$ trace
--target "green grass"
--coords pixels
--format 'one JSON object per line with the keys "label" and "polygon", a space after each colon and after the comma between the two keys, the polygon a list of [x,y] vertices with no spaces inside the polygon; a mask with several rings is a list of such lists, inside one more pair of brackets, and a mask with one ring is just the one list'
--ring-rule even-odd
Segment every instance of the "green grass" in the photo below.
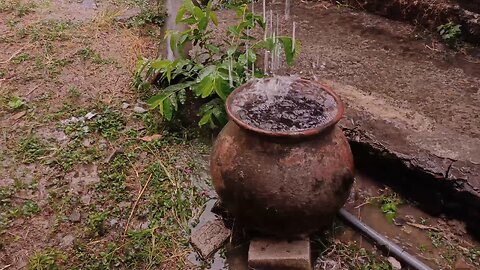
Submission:
{"label": "green grass", "polygon": [[104,224],[106,220],[109,216],[109,212],[95,212],[91,214],[90,214],[88,218],[87,224],[88,224],[89,233],[95,236],[100,236],[104,235],[106,231],[105,224]]}
{"label": "green grass", "polygon": [[27,53],[22,53],[18,55],[11,60],[11,62],[15,64],[19,64],[24,62],[30,59],[30,55]]}
{"label": "green grass", "polygon": [[90,60],[92,63],[99,64],[110,64],[114,62],[114,61],[110,59],[106,59],[102,57],[99,53],[89,47],[87,47],[78,51],[77,54],[83,62],[84,61]]}
{"label": "green grass", "polygon": [[131,167],[131,162],[129,158],[126,154],[118,153],[113,159],[110,163],[106,164],[101,170],[99,174],[101,180],[96,186],[97,191],[104,191],[108,193],[108,198],[114,201],[119,202],[126,200],[130,198],[130,194],[127,189],[125,182],[129,171]]}
{"label": "green grass", "polygon": [[0,1],[0,12],[8,12],[12,13],[16,16],[18,17],[22,17],[30,13],[34,12],[35,8],[37,7],[35,3],[29,1],[27,2],[19,0],[4,0]]}
{"label": "green grass", "polygon": [[48,250],[36,252],[33,256],[32,255],[29,259],[28,270],[54,270],[59,269],[58,265],[66,260],[68,258],[62,252],[54,249],[48,249]]}
{"label": "green grass", "polygon": [[368,250],[358,245],[355,241],[351,242],[345,242],[336,240],[336,236],[344,228],[334,224],[332,230],[327,232],[323,235],[318,236],[311,238],[313,239],[314,249],[320,253],[319,259],[323,261],[332,261],[338,264],[339,269],[360,270],[392,270],[390,263],[379,253],[375,250]]}
{"label": "green grass", "polygon": [[93,162],[97,160],[102,156],[99,150],[93,147],[92,148],[88,148],[81,146],[80,140],[77,139],[70,142],[65,146],[57,150],[52,161],[51,159],[48,163],[50,165],[59,167],[62,171],[69,172],[75,165],[82,164],[88,164]]}
{"label": "green grass", "polygon": [[112,141],[118,139],[122,130],[124,129],[125,124],[125,120],[121,113],[118,111],[109,107],[105,107],[102,112],[101,112],[94,118],[92,123],[88,125],[93,131],[98,133],[105,138]]}
{"label": "green grass", "polygon": [[68,93],[69,97],[73,99],[77,99],[80,98],[81,94],[80,90],[75,86],[71,86],[70,88],[69,86]]}
{"label": "green grass", "polygon": [[46,155],[48,151],[47,145],[34,135],[30,135],[27,137],[22,139],[18,145],[17,150],[17,154],[22,162],[27,163],[32,163],[38,160],[42,157]]}

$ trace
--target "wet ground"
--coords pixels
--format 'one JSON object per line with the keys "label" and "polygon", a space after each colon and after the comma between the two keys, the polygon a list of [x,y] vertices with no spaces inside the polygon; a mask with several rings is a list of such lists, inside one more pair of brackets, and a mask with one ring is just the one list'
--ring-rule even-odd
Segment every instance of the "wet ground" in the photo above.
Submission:
{"label": "wet ground", "polygon": [[[356,176],[353,189],[345,208],[363,222],[398,245],[433,269],[479,269],[480,242],[469,235],[463,222],[443,217],[433,216],[421,210],[416,203],[406,199],[379,182],[381,179],[374,179],[361,173]],[[337,220],[330,231],[324,234],[313,235],[311,239],[315,264],[313,269],[391,269],[388,255],[374,246],[370,241],[354,230]],[[240,228],[236,228],[234,238],[226,245],[225,249],[216,254],[206,269],[226,269],[241,270],[248,269],[247,257],[249,238]],[[199,227],[208,220],[216,216],[211,210],[216,201],[211,199],[200,219]],[[188,259],[195,264],[202,265],[193,252]]]}

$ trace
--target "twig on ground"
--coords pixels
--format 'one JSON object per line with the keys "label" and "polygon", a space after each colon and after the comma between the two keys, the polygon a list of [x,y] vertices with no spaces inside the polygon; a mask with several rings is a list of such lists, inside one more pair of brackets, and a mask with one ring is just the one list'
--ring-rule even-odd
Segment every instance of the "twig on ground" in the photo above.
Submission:
{"label": "twig on ground", "polygon": [[27,96],[28,96],[34,92],[38,87],[39,89],[40,84],[37,85],[30,90],[26,95]]}
{"label": "twig on ground", "polygon": [[31,43],[30,45],[29,43],[25,45],[11,55],[7,60],[0,62],[0,64],[6,64],[8,63],[14,58],[22,51],[31,45]]}
{"label": "twig on ground", "polygon": [[123,235],[125,236],[128,230],[129,225],[134,214],[139,201],[141,198],[146,189],[150,182],[152,178],[152,174],[151,173],[147,181],[141,191],[138,195],[136,200],[133,206],[132,207],[130,214],[127,220],[126,227],[125,225],[124,233]]}
{"label": "twig on ground", "polygon": [[407,222],[405,223],[413,227],[424,230],[430,230],[438,232],[440,231],[440,229],[430,226],[428,226],[420,224],[409,222]]}
{"label": "twig on ground", "polygon": [[12,264],[8,264],[10,265],[6,265],[0,269],[0,270],[4,270],[12,266]]}

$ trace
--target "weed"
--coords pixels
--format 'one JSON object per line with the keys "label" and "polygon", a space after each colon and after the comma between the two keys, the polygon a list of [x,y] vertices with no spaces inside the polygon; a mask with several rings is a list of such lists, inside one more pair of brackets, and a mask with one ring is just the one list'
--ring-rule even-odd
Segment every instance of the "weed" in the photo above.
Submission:
{"label": "weed", "polygon": [[339,269],[371,270],[391,270],[390,264],[382,257],[374,251],[369,251],[364,248],[359,247],[356,242],[352,242],[344,243],[334,239],[330,233],[327,233],[324,240],[323,237],[314,239],[314,243],[320,247],[323,250],[320,255],[320,261],[326,261],[324,262],[332,261],[340,263],[335,266]]}
{"label": "weed", "polygon": [[14,110],[19,109],[25,105],[25,102],[20,98],[16,96],[12,96],[8,102],[8,107],[12,110]]}
{"label": "weed", "polygon": [[105,138],[112,140],[116,140],[119,136],[120,132],[124,127],[125,121],[122,115],[117,111],[108,107],[103,110],[103,112],[98,115],[93,122],[89,125],[92,130],[101,134]]}
{"label": "weed", "polygon": [[91,214],[90,214],[87,221],[90,232],[96,236],[101,236],[105,234],[105,228],[104,223],[108,216],[109,216],[109,212],[95,212]]}
{"label": "weed", "polygon": [[22,53],[18,55],[11,60],[11,62],[15,64],[19,64],[26,61],[30,59],[30,55],[27,53]]}
{"label": "weed", "polygon": [[32,256],[29,259],[28,270],[54,270],[58,269],[58,265],[66,260],[67,258],[62,252],[53,249],[49,249],[49,250],[37,252]]}
{"label": "weed", "polygon": [[78,99],[81,95],[80,91],[79,90],[76,86],[72,86],[68,88],[68,93],[70,97],[70,98],[74,99]]}
{"label": "weed", "polygon": [[31,216],[35,214],[40,212],[40,209],[37,203],[29,200],[30,201],[25,202],[23,206],[22,207],[22,214],[25,216]]}
{"label": "weed", "polygon": [[18,146],[17,153],[22,161],[22,162],[27,163],[32,163],[36,161],[40,158],[42,157],[48,152],[47,147],[42,141],[36,137],[32,135],[29,136],[21,140]]}
{"label": "weed", "polygon": [[57,76],[61,73],[62,68],[66,66],[72,62],[71,60],[67,59],[54,59],[53,61],[49,61],[45,66],[47,73],[51,78],[53,78]]}
{"label": "weed", "polygon": [[436,248],[440,247],[443,241],[443,237],[440,233],[436,232],[428,232],[427,234],[431,241],[433,246]]}
{"label": "weed", "polygon": [[6,71],[2,70],[0,70],[0,79],[1,79],[5,78],[6,74]]}
{"label": "weed", "polygon": [[461,29],[461,25],[453,23],[454,22],[451,22],[444,24],[437,27],[437,31],[439,31],[439,33],[444,41],[449,42],[453,42],[457,40],[461,35],[462,33]]}
{"label": "weed", "polygon": [[162,127],[161,122],[162,124],[162,119],[158,112],[150,111],[146,113],[141,115],[146,131],[147,135],[157,134],[161,132]]}
{"label": "weed", "polygon": [[94,50],[88,47],[87,47],[78,51],[77,54],[83,61],[90,60],[94,63],[97,64],[109,64],[113,62],[112,60],[102,58],[100,54]]}
{"label": "weed", "polygon": [[384,194],[378,197],[376,197],[370,198],[370,200],[380,204],[380,207],[386,218],[392,223],[394,218],[395,219],[397,215],[398,207],[402,202],[400,198],[399,198],[397,194],[387,189],[386,189]]}
{"label": "weed", "polygon": [[114,158],[99,174],[101,180],[96,186],[97,190],[102,191],[104,190],[108,192],[110,198],[118,202],[123,201],[128,198],[128,194],[127,189],[125,183],[127,173],[131,166],[130,161],[127,155],[123,154],[118,154]]}
{"label": "weed", "polygon": [[30,2],[24,3],[23,1],[17,0],[3,0],[1,1],[0,2],[0,12],[12,12],[16,15],[14,16],[22,17],[28,14],[33,12],[36,7],[36,3]]}
{"label": "weed", "polygon": [[37,24],[28,27],[27,32],[32,38],[33,41],[63,41],[67,40],[71,37],[67,32],[73,25],[72,23],[63,21],[57,21],[51,20],[49,21],[43,21]]}
{"label": "weed", "polygon": [[80,139],[75,139],[68,144],[64,147],[58,150],[55,154],[55,158],[47,163],[50,165],[56,165],[60,167],[64,171],[70,171],[74,165],[79,164],[87,164],[99,159],[102,154],[95,148],[87,148],[80,146]]}
{"label": "weed", "polygon": [[163,26],[163,25],[165,21],[166,13],[158,10],[144,9],[139,15],[133,18],[128,22],[127,21],[127,26],[132,27],[141,27],[149,24],[153,24],[159,26]]}

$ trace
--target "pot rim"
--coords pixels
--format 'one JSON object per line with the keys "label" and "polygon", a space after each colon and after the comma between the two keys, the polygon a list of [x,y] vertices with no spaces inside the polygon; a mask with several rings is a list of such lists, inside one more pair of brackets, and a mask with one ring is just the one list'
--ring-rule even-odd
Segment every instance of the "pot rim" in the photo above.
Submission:
{"label": "pot rim", "polygon": [[227,97],[226,104],[226,110],[229,117],[232,120],[240,127],[247,130],[260,134],[273,137],[280,137],[299,138],[311,136],[316,135],[333,126],[341,119],[344,113],[345,108],[343,103],[340,98],[330,87],[323,84],[319,82],[305,79],[299,77],[297,80],[310,83],[315,84],[319,87],[319,89],[326,92],[333,97],[336,103],[337,112],[335,116],[329,121],[321,125],[314,128],[302,130],[294,131],[281,131],[281,132],[265,130],[248,124],[243,121],[233,113],[231,109],[231,105],[236,95],[244,89],[249,82],[241,86],[236,89]]}

